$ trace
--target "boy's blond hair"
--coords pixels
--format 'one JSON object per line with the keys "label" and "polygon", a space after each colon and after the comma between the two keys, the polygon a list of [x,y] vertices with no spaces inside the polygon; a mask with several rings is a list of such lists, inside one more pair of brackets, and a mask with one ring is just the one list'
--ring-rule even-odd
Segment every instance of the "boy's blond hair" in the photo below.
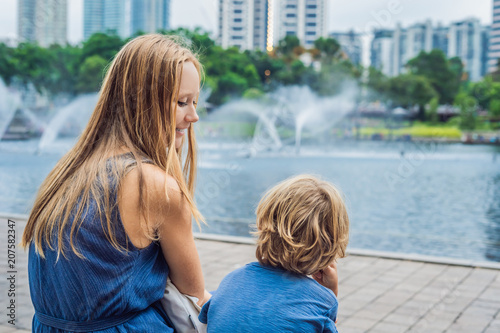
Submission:
{"label": "boy's blond hair", "polygon": [[349,220],[342,194],[331,184],[309,175],[301,175],[287,179],[275,186],[266,193],[261,200],[256,210],[257,220],[257,232],[255,233],[258,237],[256,255],[259,262],[264,265],[269,265],[283,268],[288,271],[309,275],[325,268],[336,259],[344,257],[348,239]]}

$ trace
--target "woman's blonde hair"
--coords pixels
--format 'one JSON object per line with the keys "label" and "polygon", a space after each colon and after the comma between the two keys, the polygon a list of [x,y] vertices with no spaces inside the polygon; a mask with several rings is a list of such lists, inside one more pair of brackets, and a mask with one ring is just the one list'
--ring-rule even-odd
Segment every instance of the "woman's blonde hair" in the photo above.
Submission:
{"label": "woman's blonde hair", "polygon": [[286,180],[273,187],[263,196],[256,210],[257,220],[257,232],[255,233],[258,237],[256,255],[259,262],[264,265],[279,267],[292,272],[309,275],[326,268],[334,260],[345,256],[348,239],[349,219],[341,193],[331,184],[309,175],[300,175]]}
{"label": "woman's blonde hair", "polygon": [[[98,212],[104,217],[101,221],[107,238],[114,247],[121,250],[126,249],[116,238],[114,231],[116,227],[112,218],[112,212],[117,203],[110,199],[112,188],[109,177],[107,158],[123,147],[132,153],[136,161],[139,174],[139,210],[145,221],[141,226],[151,240],[157,240],[155,221],[149,221],[147,199],[142,172],[142,158],[147,158],[176,180],[197,222],[203,218],[195,206],[193,198],[196,173],[196,145],[193,125],[188,130],[188,151],[182,168],[182,151],[175,148],[176,109],[183,66],[185,62],[193,63],[201,76],[202,69],[195,55],[182,44],[179,38],[157,34],[139,36],[130,41],[117,53],[106,74],[97,104],[86,127],[73,148],[59,161],[40,187],[20,244],[25,247],[33,242],[38,253],[44,258],[43,243],[64,256],[65,247],[64,230],[70,228],[69,244],[74,253],[82,257],[74,243],[74,239],[83,219],[91,196],[96,199]],[[110,159],[113,178],[120,180],[126,172],[126,166],[115,159]]]}

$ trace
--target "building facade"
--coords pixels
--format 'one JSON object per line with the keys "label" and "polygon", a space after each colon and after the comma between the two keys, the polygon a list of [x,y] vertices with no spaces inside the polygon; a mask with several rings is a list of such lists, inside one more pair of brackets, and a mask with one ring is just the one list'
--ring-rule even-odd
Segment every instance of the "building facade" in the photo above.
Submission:
{"label": "building facade", "polygon": [[93,34],[99,32],[115,34],[123,38],[130,36],[130,30],[127,24],[127,19],[126,14],[129,3],[128,1],[118,0],[84,0],[84,40],[86,40]]}
{"label": "building facade", "polygon": [[138,32],[149,33],[157,32],[159,30],[166,30],[170,29],[170,0],[84,0],[84,40],[88,39],[93,33],[99,32],[115,34],[123,38],[126,38]]}
{"label": "building facade", "polygon": [[170,29],[170,0],[151,0],[147,1],[141,0],[132,0],[131,9],[131,33],[134,34],[138,32],[153,33],[159,30],[166,30]]}
{"label": "building facade", "polygon": [[388,76],[393,76],[393,47],[394,31],[385,29],[374,30],[374,36],[371,45],[371,57],[370,55],[371,66],[372,66],[378,69],[383,73]]}
{"label": "building facade", "polygon": [[327,17],[328,9],[326,0],[277,0],[275,5],[276,15],[275,13],[276,21],[275,27],[276,35],[276,43],[288,35],[292,35],[297,36],[303,46],[309,48],[313,46],[316,39],[327,36]]}
{"label": "building facade", "polygon": [[[417,56],[421,51],[428,52],[434,49],[439,49],[449,58],[460,57],[464,66],[464,71],[471,81],[478,81],[486,74],[487,70],[488,51],[490,42],[490,27],[481,26],[479,19],[471,18],[466,20],[455,22],[446,27],[440,25],[433,27],[430,20],[403,29],[399,23],[394,30],[375,30],[371,50],[372,65],[388,76],[395,76],[405,73],[408,61]],[[389,49],[392,55],[386,55]],[[389,42],[389,36],[393,37]]]}
{"label": "building facade", "polygon": [[264,50],[272,48],[272,29],[270,29],[272,22],[272,15],[271,2],[267,0],[219,0],[218,42],[223,48],[232,47],[236,47],[243,50],[251,50],[255,49]]}
{"label": "building facade", "polygon": [[328,35],[338,41],[341,46],[343,52],[352,63],[356,65],[362,65],[362,52],[363,48],[362,44],[361,35],[353,31],[347,32],[333,32]]}
{"label": "building facade", "polygon": [[500,0],[493,0],[493,17],[491,29],[489,39],[489,54],[487,68],[488,68],[488,72],[492,72],[498,69],[498,64],[500,57]]}
{"label": "building facade", "polygon": [[464,70],[471,81],[477,81],[482,77],[481,72],[481,63],[483,50],[481,46],[481,38],[482,28],[479,19],[467,19],[467,20],[451,23],[449,31],[448,54],[446,55],[450,58],[455,57],[460,57],[464,65]]}
{"label": "building facade", "polygon": [[27,41],[36,42],[42,46],[47,47],[53,44],[58,44],[63,45],[67,43],[67,0],[19,0],[18,5],[18,36],[20,41]]}

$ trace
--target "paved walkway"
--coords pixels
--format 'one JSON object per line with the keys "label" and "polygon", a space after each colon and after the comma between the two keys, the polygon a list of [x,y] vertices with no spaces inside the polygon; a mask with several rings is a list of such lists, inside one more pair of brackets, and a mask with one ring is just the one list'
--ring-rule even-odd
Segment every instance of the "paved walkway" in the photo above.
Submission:
{"label": "paved walkway", "polygon": [[[500,269],[462,266],[453,264],[434,263],[382,258],[380,256],[351,255],[340,261],[338,266],[340,281],[339,294],[339,331],[343,333],[372,332],[376,333],[407,332],[454,332],[470,332],[496,333],[500,332]],[[30,332],[33,309],[30,301],[26,269],[27,257],[23,250],[17,249],[15,270],[16,280],[16,326],[8,325],[7,307],[9,300],[7,293],[9,288],[7,259],[7,218],[0,218],[0,243],[4,249],[0,251],[0,333]],[[254,246],[249,244],[241,244],[197,239],[197,245],[203,266],[207,289],[214,290],[227,273],[249,262],[254,260]],[[19,243],[24,224],[22,220],[16,220],[16,243]]]}

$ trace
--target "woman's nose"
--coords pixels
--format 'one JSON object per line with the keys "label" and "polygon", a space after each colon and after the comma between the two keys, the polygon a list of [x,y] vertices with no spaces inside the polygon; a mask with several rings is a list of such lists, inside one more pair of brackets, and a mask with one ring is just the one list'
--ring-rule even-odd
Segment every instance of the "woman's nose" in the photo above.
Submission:
{"label": "woman's nose", "polygon": [[192,107],[190,111],[186,114],[186,121],[193,123],[197,122],[199,119],[199,117],[196,111],[196,107]]}

